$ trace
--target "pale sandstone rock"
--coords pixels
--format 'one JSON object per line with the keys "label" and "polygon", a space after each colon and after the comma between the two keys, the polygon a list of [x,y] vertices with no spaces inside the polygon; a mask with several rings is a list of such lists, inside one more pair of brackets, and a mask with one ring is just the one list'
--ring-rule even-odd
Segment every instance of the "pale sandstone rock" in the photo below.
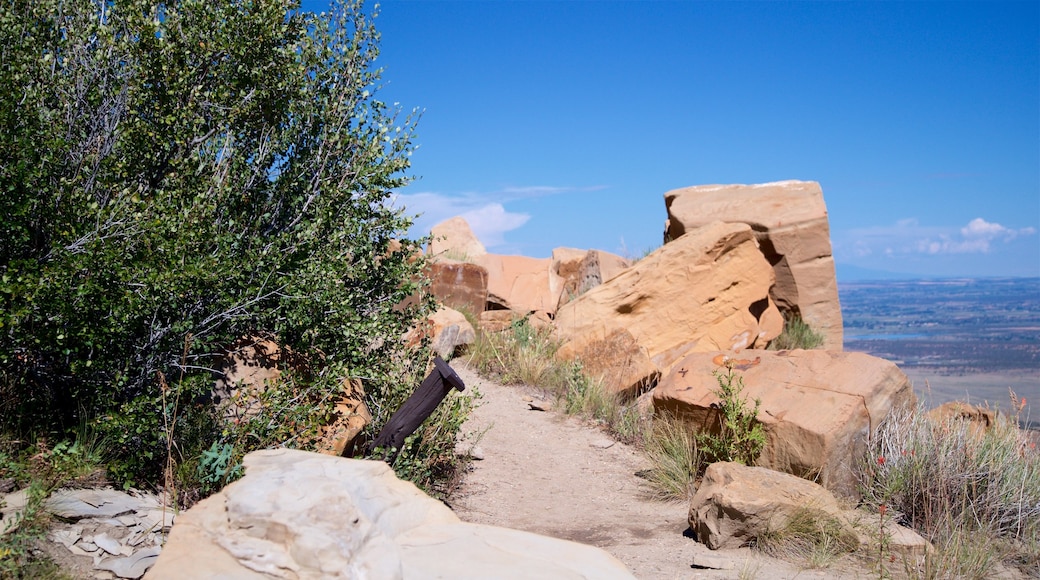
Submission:
{"label": "pale sandstone rock", "polygon": [[768,443],[756,464],[818,481],[829,489],[851,496],[857,495],[856,480],[852,472],[853,462],[864,455],[867,436],[894,408],[913,404],[914,397],[909,380],[893,363],[863,353],[810,350],[760,351],[693,353],[680,360],[653,391],[656,410],[677,415],[703,431],[718,424],[717,410],[711,406],[719,400],[711,391],[719,386],[713,372],[726,370],[721,365],[727,357],[737,364],[735,374],[742,378],[749,406],[758,398],[762,403],[757,417],[767,433]]}
{"label": "pale sandstone rock", "polygon": [[796,313],[812,327],[825,337],[824,348],[834,350],[843,349],[843,327],[830,240],[828,218],[821,188],[817,182],[785,181],[756,185],[707,185],[677,189],[664,194],[669,218],[666,227],[666,239],[674,240],[692,229],[717,220],[749,224],[756,231],[763,252],[775,269],[775,285],[770,295],[782,311]]}
{"label": "pale sandstone rock", "polygon": [[919,564],[933,548],[930,543],[913,530],[896,524],[889,518],[881,526],[877,515],[844,508],[830,492],[817,484],[789,475],[759,467],[750,467],[735,463],[716,463],[708,466],[701,484],[690,505],[689,523],[700,541],[712,549],[741,547],[769,532],[781,531],[792,516],[808,508],[814,518],[827,519],[838,527],[849,547],[876,553],[883,537],[885,552]]}
{"label": "pale sandstone rock", "polygon": [[447,307],[442,307],[431,315],[429,319],[432,326],[433,339],[431,348],[444,359],[449,358],[458,347],[472,344],[476,338],[476,332],[472,325],[462,313]]}
{"label": "pale sandstone rock", "polygon": [[488,274],[488,310],[499,309],[508,310],[521,315],[537,312],[547,313],[551,317],[556,311],[557,297],[552,294],[550,280],[552,260],[548,258],[543,259],[520,256],[508,256],[492,254],[485,254],[475,259],[476,263],[484,267]]}
{"label": "pale sandstone rock", "polygon": [[776,316],[768,300],[769,289],[773,282],[773,270],[760,252],[752,229],[744,224],[716,222],[694,230],[657,250],[617,275],[560,308],[556,317],[556,327],[564,343],[558,355],[566,359],[580,359],[587,370],[604,376],[609,387],[616,391],[633,393],[652,383],[656,374],[667,370],[684,352],[747,348],[759,343],[763,331],[753,309],[764,319]]}
{"label": "pale sandstone rock", "polygon": [[464,218],[457,216],[433,226],[431,232],[431,239],[426,254],[435,258],[447,258],[464,261],[473,259],[486,253],[486,249],[477,238]]}
{"label": "pale sandstone rock", "polygon": [[398,480],[383,462],[353,460],[282,449],[253,452],[244,459],[246,476],[181,515],[159,559],[145,578],[164,579],[223,577],[232,578],[486,578],[490,577],[633,578],[619,561],[597,548],[511,530],[463,523],[446,506],[420,492],[413,484]]}
{"label": "pale sandstone rock", "polygon": [[460,311],[465,310],[477,316],[485,310],[488,296],[488,272],[481,266],[474,263],[456,261],[445,258],[437,258],[428,264],[427,271],[430,281],[429,291],[443,305]]}
{"label": "pale sandstone rock", "polygon": [[808,509],[820,517],[829,517],[848,527],[846,531],[854,537],[854,532],[843,518],[842,509],[833,495],[821,486],[801,478],[760,467],[746,466],[736,463],[720,462],[709,465],[695,495],[691,501],[688,520],[699,541],[712,549],[743,547],[767,531],[780,529],[799,510]]}

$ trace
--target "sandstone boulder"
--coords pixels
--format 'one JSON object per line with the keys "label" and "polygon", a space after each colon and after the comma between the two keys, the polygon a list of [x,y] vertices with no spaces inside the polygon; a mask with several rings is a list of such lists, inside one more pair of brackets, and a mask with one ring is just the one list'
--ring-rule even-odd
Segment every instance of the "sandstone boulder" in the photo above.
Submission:
{"label": "sandstone boulder", "polygon": [[988,431],[997,422],[997,415],[995,411],[986,407],[975,406],[961,401],[950,401],[930,410],[927,414],[928,419],[937,424],[950,424],[956,422],[964,423],[973,434],[980,435]]}
{"label": "sandstone boulder", "polygon": [[736,463],[720,462],[709,465],[690,505],[688,521],[698,540],[711,549],[730,549],[745,546],[767,532],[780,529],[800,510],[809,510],[815,518],[832,518],[855,543],[855,532],[844,519],[843,510],[833,495],[821,486],[801,478],[760,467],[750,467]]}
{"label": "sandstone boulder", "polygon": [[614,277],[630,265],[628,260],[616,255],[599,250],[578,250],[570,248],[558,248],[553,250],[552,258],[553,262],[552,271],[555,275],[553,292],[559,296],[558,305],[559,307],[593,288]]}
{"label": "sandstone boulder", "polygon": [[830,240],[827,212],[820,186],[817,182],[785,181],[756,185],[712,185],[689,187],[670,191],[664,195],[668,216],[665,240],[676,240],[688,231],[717,220],[749,224],[756,232],[763,252],[775,271],[775,285],[771,292],[772,298],[782,312],[798,315],[825,338],[823,348],[834,350],[843,349],[843,327]]}
{"label": "sandstone boulder", "polygon": [[[882,545],[886,555],[893,554],[908,562],[921,563],[932,548],[930,543],[913,530],[896,524],[890,516],[882,523],[878,515],[859,510],[845,509],[829,491],[815,483],[764,468],[724,462],[710,465],[690,505],[689,524],[699,540],[711,549],[724,549],[741,547],[768,534],[781,538],[789,522],[804,531],[806,525],[813,524],[818,532],[837,535],[832,540],[849,550],[860,549],[877,554]],[[802,521],[794,524],[795,517]]]}
{"label": "sandstone boulder", "polygon": [[372,416],[364,400],[365,393],[361,379],[343,379],[343,390],[339,400],[334,407],[333,415],[328,425],[324,427],[321,438],[317,445],[317,450],[322,453],[351,457],[354,453],[357,439],[361,432],[372,420]]}
{"label": "sandstone boulder", "polygon": [[217,363],[217,378],[214,390],[214,399],[227,419],[243,418],[257,414],[260,405],[259,394],[270,385],[279,380],[283,372],[290,369],[297,372],[307,372],[305,360],[290,349],[281,347],[272,336],[248,336],[240,339],[234,343]]}
{"label": "sandstone boulder", "polygon": [[431,315],[429,320],[432,326],[432,350],[444,359],[450,358],[458,347],[471,344],[476,340],[476,332],[472,325],[462,313],[450,308],[442,307]]}
{"label": "sandstone boulder", "polygon": [[428,263],[427,271],[430,281],[429,291],[443,305],[459,311],[465,310],[477,316],[485,310],[488,296],[488,272],[481,266],[474,263],[462,262],[445,258],[438,258]]}
{"label": "sandstone boulder", "polygon": [[180,515],[160,556],[146,578],[380,578],[537,578],[542,577],[633,578],[620,562],[598,548],[507,529],[463,523],[446,506],[420,492],[413,484],[398,480],[383,462],[345,459],[285,449],[253,452],[245,457],[245,477]]}
{"label": "sandstone boulder", "polygon": [[769,439],[757,465],[818,481],[829,489],[852,496],[858,493],[852,469],[855,461],[864,455],[867,437],[892,409],[915,403],[910,381],[893,363],[863,353],[810,350],[760,351],[693,353],[680,360],[660,382],[654,392],[655,410],[680,416],[700,430],[710,429],[718,422],[715,393],[718,383],[712,372],[727,370],[720,366],[730,359],[730,364],[736,363],[735,374],[742,379],[750,406],[756,398],[762,402],[757,416]]}
{"label": "sandstone boulder", "polygon": [[445,258],[462,261],[468,261],[486,253],[486,249],[477,238],[464,218],[457,216],[433,226],[431,233],[431,240],[427,249],[427,255],[433,258]]}
{"label": "sandstone boulder", "polygon": [[710,351],[751,347],[775,337],[763,330],[760,321],[778,316],[768,297],[773,281],[773,270],[760,251],[753,231],[745,224],[716,222],[692,231],[657,250],[607,281],[561,307],[555,320],[560,338],[565,342],[558,353],[562,358],[581,360],[587,371],[603,376],[608,386],[618,392],[634,392],[653,381],[657,373],[666,371],[686,351]]}
{"label": "sandstone boulder", "polygon": [[551,272],[552,260],[547,258],[542,259],[519,256],[511,256],[492,254],[485,254],[475,259],[476,263],[484,267],[488,274],[488,310],[508,310],[520,315],[536,312],[542,312],[551,316],[555,313],[558,297],[552,293]]}

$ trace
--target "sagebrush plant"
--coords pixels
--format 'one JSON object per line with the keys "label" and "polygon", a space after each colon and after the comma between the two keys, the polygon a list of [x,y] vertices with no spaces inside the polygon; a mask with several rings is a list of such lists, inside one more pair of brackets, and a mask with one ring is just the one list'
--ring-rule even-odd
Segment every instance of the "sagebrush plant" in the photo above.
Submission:
{"label": "sagebrush plant", "polygon": [[794,315],[785,316],[784,326],[780,335],[768,344],[768,350],[816,349],[823,345],[824,336],[809,326],[800,316]]}
{"label": "sagebrush plant", "polygon": [[649,432],[644,441],[643,450],[652,467],[641,474],[649,481],[653,496],[661,499],[689,501],[693,497],[697,477],[701,474],[704,468],[703,460],[697,442],[697,438],[688,422],[668,414],[662,414],[653,418]]}
{"label": "sagebrush plant", "polygon": [[839,558],[856,551],[859,547],[859,539],[846,523],[836,517],[809,506],[803,506],[779,523],[770,525],[757,539],[756,546],[767,554],[775,557],[800,560],[811,568],[826,568]]}
{"label": "sagebrush plant", "polygon": [[[992,426],[982,427],[958,418],[930,419],[921,406],[895,410],[873,432],[860,472],[864,504],[878,510],[884,505],[900,524],[913,527],[937,546],[924,567],[940,576],[949,573],[956,576],[982,577],[992,573],[990,566],[1003,558],[1036,571],[1035,550],[1030,550],[1040,536],[1040,456],[1034,444],[1019,427],[1019,416],[998,414]],[[1026,406],[1011,394],[1018,413]]]}
{"label": "sagebrush plant", "polygon": [[730,461],[750,465],[754,464],[767,443],[764,428],[756,418],[761,401],[756,399],[753,406],[749,405],[747,399],[743,394],[744,389],[743,378],[735,372],[732,366],[727,364],[724,371],[716,370],[713,374],[718,384],[718,389],[711,389],[718,399],[713,415],[716,421],[705,430],[697,435],[698,444],[709,462]]}
{"label": "sagebrush plant", "polygon": [[[167,455],[177,457],[179,474],[217,441],[235,446],[236,455],[261,446],[306,439],[310,424],[292,433],[222,431],[223,427],[201,403],[214,362],[234,340],[267,332],[319,369],[334,363],[344,375],[316,373],[313,385],[290,380],[277,388],[274,416],[281,420],[326,397],[345,376],[364,379],[369,407],[396,409],[417,382],[398,382],[427,355],[404,348],[400,336],[431,309],[433,299],[423,292],[421,241],[406,238],[411,219],[390,204],[393,190],[406,184],[416,114],[404,116],[377,98],[381,71],[374,65],[380,37],[360,0],[334,1],[323,16],[301,11],[293,0],[151,2],[147,0],[14,0],[0,12],[0,305],[0,430],[16,433],[60,433],[85,415],[98,418],[114,448],[114,476],[122,483],[159,482]],[[165,394],[159,377],[170,379]]]}

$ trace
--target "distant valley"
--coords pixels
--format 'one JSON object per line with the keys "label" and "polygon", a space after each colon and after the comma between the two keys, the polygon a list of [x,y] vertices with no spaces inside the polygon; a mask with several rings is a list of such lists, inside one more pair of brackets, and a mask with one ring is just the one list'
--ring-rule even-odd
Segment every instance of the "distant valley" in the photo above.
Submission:
{"label": "distant valley", "polygon": [[1040,395],[1040,278],[1006,278],[999,279],[890,280],[838,284],[844,324],[845,350],[865,352],[897,363],[914,382],[915,390],[931,405],[955,399],[969,398],[974,402],[987,401],[1004,409],[1010,406],[1008,386],[1039,411],[1028,417],[1034,425],[1040,422],[1040,407],[1036,400]]}

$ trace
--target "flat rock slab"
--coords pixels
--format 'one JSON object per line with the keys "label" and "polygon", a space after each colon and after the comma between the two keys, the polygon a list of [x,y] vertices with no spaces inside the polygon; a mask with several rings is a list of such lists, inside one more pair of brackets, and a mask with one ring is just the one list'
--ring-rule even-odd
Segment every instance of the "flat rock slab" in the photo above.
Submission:
{"label": "flat rock slab", "polygon": [[76,520],[84,518],[113,517],[133,512],[144,507],[140,499],[119,491],[111,489],[63,489],[54,492],[45,504],[48,510],[58,517],[69,520]]}

